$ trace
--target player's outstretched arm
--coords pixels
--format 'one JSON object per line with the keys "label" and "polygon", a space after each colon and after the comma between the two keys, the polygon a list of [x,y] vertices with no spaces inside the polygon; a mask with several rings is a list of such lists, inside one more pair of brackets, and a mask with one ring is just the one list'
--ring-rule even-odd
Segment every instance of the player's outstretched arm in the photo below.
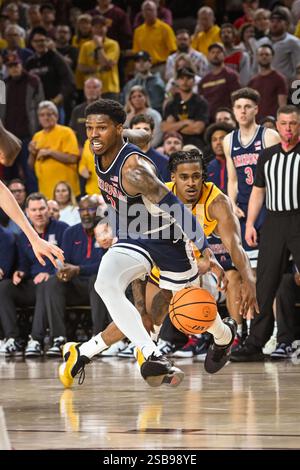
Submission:
{"label": "player's outstretched arm", "polygon": [[21,149],[21,141],[15,136],[6,130],[0,119],[0,162],[5,166],[11,166],[14,162],[16,157]]}
{"label": "player's outstretched arm", "polygon": [[237,217],[233,211],[230,199],[225,194],[220,194],[211,204],[209,207],[209,216],[218,221],[217,228],[218,232],[224,245],[228,251],[236,268],[240,274],[242,278],[241,303],[241,314],[245,317],[249,309],[254,313],[254,309],[258,312],[256,293],[255,279],[253,275],[249,260],[242,246],[240,230],[240,225]]}
{"label": "player's outstretched arm", "polygon": [[64,258],[62,250],[54,245],[53,245],[42,239],[32,227],[17,203],[14,197],[5,185],[0,180],[0,206],[4,211],[23,231],[25,233],[31,244],[34,252],[39,262],[43,265],[45,265],[44,256],[48,257],[55,266],[56,266],[55,256],[63,262]]}
{"label": "player's outstretched arm", "polygon": [[250,247],[256,247],[258,242],[257,237],[257,233],[254,225],[257,218],[263,206],[265,198],[266,188],[262,187],[253,186],[250,197],[248,207],[248,211],[246,225],[246,229],[245,238]]}

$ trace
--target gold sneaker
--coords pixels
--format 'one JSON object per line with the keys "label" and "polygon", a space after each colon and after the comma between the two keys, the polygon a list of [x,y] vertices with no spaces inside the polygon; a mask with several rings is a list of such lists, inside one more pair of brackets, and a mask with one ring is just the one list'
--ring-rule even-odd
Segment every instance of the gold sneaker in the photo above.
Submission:
{"label": "gold sneaker", "polygon": [[81,355],[79,349],[80,343],[70,342],[64,345],[62,354],[65,362],[59,366],[59,379],[66,389],[72,386],[75,377],[79,372],[80,374],[78,383],[81,385],[83,383],[85,376],[85,365],[90,362],[90,359],[83,355]]}

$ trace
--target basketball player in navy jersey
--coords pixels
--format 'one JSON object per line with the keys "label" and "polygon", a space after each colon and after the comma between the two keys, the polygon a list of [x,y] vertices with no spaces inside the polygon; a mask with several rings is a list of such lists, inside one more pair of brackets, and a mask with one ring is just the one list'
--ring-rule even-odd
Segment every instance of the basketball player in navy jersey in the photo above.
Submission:
{"label": "basketball player in navy jersey", "polygon": [[[63,263],[64,259],[62,250],[39,237],[20,208],[13,195],[4,184],[0,180],[0,206],[4,211],[23,231],[29,240],[31,244],[36,257],[41,264],[45,266],[44,256],[48,257],[56,267],[56,257]],[[21,146],[19,139],[5,129],[0,120],[0,163],[6,166],[11,166],[19,152],[20,152]]]}
{"label": "basketball player in navy jersey", "polygon": [[[258,250],[248,245],[245,239],[245,230],[248,206],[250,196],[254,180],[257,162],[262,149],[269,147],[278,143],[280,139],[278,133],[272,129],[268,129],[256,123],[256,118],[260,96],[256,90],[249,88],[241,88],[231,94],[234,116],[239,125],[239,129],[233,131],[224,138],[223,143],[228,175],[228,185],[227,192],[233,204],[235,214],[239,217],[240,221],[243,246],[249,257],[252,268],[256,268],[257,262]],[[264,210],[262,210],[256,222],[256,228],[259,229],[263,222],[264,216]]]}
{"label": "basketball player in navy jersey", "polygon": [[[150,386],[158,386],[164,383],[175,387],[183,380],[184,373],[169,360],[161,354],[145,329],[138,311],[125,296],[125,291],[130,283],[145,276],[155,264],[160,268],[160,287],[169,291],[176,291],[197,282],[200,269],[202,273],[211,270],[217,274],[220,287],[225,272],[211,255],[202,229],[198,221],[184,205],[162,182],[158,176],[156,167],[148,157],[136,146],[123,140],[123,124],[126,119],[126,114],[121,105],[113,100],[100,100],[86,107],[86,123],[87,133],[95,159],[95,166],[101,191],[106,203],[113,208],[117,217],[117,230],[118,240],[102,258],[95,286],[96,290],[106,305],[115,324],[138,349],[145,359],[141,364],[141,374]],[[64,363],[59,367],[59,377],[65,387],[70,387],[76,375],[83,372],[86,363],[106,346],[100,333],[84,344],[68,343],[63,348]],[[214,373],[225,365],[236,330],[235,322],[229,318],[224,323],[218,315],[210,330],[214,337],[213,345],[210,350],[206,366],[207,372]],[[205,257],[197,262],[188,248],[190,239]],[[144,214],[138,225],[135,217],[131,215],[137,209]]]}

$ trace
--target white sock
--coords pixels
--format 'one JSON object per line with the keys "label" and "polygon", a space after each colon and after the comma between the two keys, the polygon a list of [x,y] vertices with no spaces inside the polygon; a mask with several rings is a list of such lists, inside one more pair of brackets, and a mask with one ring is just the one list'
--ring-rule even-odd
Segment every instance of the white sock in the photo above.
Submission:
{"label": "white sock", "polygon": [[134,280],[138,279],[145,275],[147,271],[145,264],[145,257],[136,253],[133,255],[129,251],[125,255],[123,247],[121,253],[117,247],[108,251],[103,257],[101,261],[95,286],[95,290],[99,294],[106,306],[113,321],[123,334],[138,348],[142,351],[146,360],[152,353],[158,356],[162,355],[152,340],[143,325],[141,317],[137,309],[127,298],[125,294],[126,287]]}
{"label": "white sock", "polygon": [[152,332],[151,331],[150,336],[153,341],[157,341],[158,339],[158,338],[161,328],[162,325],[153,325],[154,329],[154,332]]}
{"label": "white sock", "polygon": [[228,345],[232,339],[232,332],[228,325],[224,324],[219,314],[217,312],[217,316],[212,326],[206,330],[214,336],[214,340],[217,345]]}
{"label": "white sock", "polygon": [[104,350],[108,347],[105,343],[102,338],[101,333],[99,333],[88,341],[79,346],[79,350],[81,354],[91,359],[94,355],[98,354]]}
{"label": "white sock", "polygon": [[243,325],[241,324],[243,323],[237,325],[237,333],[241,338],[242,336],[242,331]]}
{"label": "white sock", "polygon": [[278,328],[277,327],[277,322],[275,319],[274,324],[274,326],[272,335],[273,337],[277,337]]}
{"label": "white sock", "polygon": [[251,320],[249,319],[246,320],[247,326],[247,335],[251,334],[250,333]]}

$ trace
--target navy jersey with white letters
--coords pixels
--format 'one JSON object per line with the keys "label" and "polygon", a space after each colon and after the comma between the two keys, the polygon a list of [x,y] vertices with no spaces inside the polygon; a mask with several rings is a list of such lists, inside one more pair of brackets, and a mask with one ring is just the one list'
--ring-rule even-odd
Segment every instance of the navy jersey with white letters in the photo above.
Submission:
{"label": "navy jersey with white letters", "polygon": [[106,203],[113,208],[117,218],[115,227],[118,240],[110,249],[119,251],[138,257],[139,262],[141,255],[146,262],[148,273],[155,264],[161,269],[160,286],[165,289],[176,290],[193,283],[198,282],[198,268],[189,242],[180,231],[181,236],[178,238],[174,231],[175,224],[168,214],[164,212],[143,195],[129,196],[122,186],[122,168],[130,155],[137,154],[149,161],[157,171],[157,175],[161,179],[156,167],[150,159],[136,146],[126,141],[106,171],[101,169],[101,157],[95,156],[95,166],[101,192]]}
{"label": "navy jersey with white letters", "polygon": [[116,227],[116,231],[121,238],[130,234],[134,236],[138,234],[143,238],[153,238],[153,232],[157,233],[157,239],[162,238],[164,233],[164,228],[169,230],[172,225],[168,216],[168,222],[160,216],[160,212],[144,195],[131,196],[127,194],[122,185],[122,169],[127,159],[133,154],[137,154],[149,161],[154,167],[159,179],[161,179],[157,168],[150,158],[146,155],[136,146],[130,143],[125,142],[108,169],[104,171],[101,168],[101,158],[95,156],[95,165],[99,186],[105,202],[114,209],[117,214]]}

